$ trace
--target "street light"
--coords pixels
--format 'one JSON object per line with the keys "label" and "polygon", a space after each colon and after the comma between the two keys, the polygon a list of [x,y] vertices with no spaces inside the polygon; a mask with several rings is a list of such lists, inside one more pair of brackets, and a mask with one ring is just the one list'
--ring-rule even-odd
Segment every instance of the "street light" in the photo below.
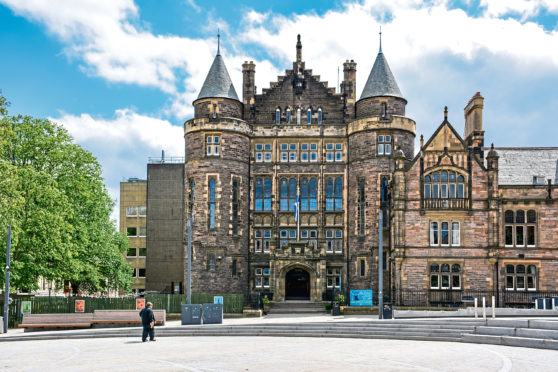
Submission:
{"label": "street light", "polygon": [[6,265],[5,267],[6,271],[5,282],[4,305],[4,333],[8,333],[8,326],[9,306],[10,302],[9,293],[10,284],[9,286],[10,276],[10,262],[11,240],[11,226],[7,226],[7,242],[6,261]]}

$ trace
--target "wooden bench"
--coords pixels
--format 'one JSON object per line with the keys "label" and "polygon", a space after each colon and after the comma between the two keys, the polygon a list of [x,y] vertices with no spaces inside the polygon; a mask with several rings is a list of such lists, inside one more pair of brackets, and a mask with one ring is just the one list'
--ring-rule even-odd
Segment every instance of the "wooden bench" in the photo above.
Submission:
{"label": "wooden bench", "polygon": [[[94,328],[108,327],[137,326],[141,326],[142,322],[138,310],[95,310],[93,314],[92,324]],[[164,325],[166,320],[166,310],[153,310],[156,321],[156,325]]]}
{"label": "wooden bench", "polygon": [[60,314],[24,314],[23,316],[22,323],[17,327],[24,328],[24,332],[32,331],[56,329],[88,328],[92,326],[93,313],[62,313]]}

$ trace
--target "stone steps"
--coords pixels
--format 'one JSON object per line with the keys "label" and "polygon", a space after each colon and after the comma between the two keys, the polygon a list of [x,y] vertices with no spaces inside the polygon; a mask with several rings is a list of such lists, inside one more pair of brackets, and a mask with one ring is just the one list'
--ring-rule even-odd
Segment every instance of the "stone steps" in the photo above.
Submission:
{"label": "stone steps", "polygon": [[312,313],[321,314],[325,313],[325,308],[322,302],[296,301],[288,301],[284,302],[272,302],[268,314],[310,314]]}
{"label": "stone steps", "polygon": [[519,337],[478,334],[463,334],[462,339],[463,342],[476,343],[523,347],[546,349],[551,349],[558,350],[558,340],[534,338]]}

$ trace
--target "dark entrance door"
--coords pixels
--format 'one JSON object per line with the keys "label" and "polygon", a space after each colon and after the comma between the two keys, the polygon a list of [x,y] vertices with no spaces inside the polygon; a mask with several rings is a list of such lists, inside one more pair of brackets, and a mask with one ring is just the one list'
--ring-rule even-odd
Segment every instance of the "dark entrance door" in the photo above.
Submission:
{"label": "dark entrance door", "polygon": [[285,290],[286,288],[285,299],[288,300],[310,300],[310,277],[308,272],[304,270],[299,268],[295,268],[286,274],[285,283]]}

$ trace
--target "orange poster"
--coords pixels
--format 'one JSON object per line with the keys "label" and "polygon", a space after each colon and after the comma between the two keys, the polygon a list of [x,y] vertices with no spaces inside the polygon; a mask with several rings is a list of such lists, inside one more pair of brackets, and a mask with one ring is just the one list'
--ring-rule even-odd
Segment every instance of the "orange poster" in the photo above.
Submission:
{"label": "orange poster", "polygon": [[145,299],[136,299],[136,310],[142,310],[145,306]]}
{"label": "orange poster", "polygon": [[75,303],[75,312],[84,312],[85,310],[85,300],[76,300]]}

